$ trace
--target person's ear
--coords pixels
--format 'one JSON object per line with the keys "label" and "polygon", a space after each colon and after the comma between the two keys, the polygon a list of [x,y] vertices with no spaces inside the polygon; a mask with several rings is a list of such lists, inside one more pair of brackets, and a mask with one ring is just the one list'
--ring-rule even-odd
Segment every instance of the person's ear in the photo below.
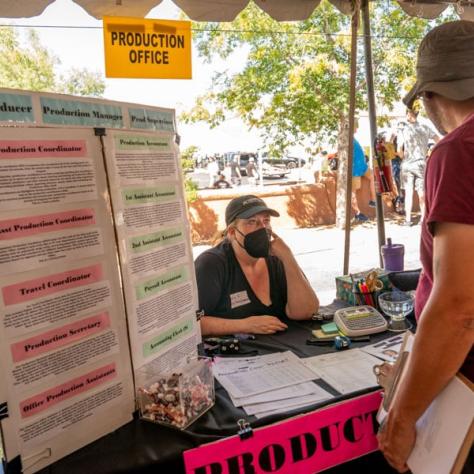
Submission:
{"label": "person's ear", "polygon": [[228,237],[233,238],[235,235],[235,228],[233,224],[229,225],[225,231],[224,230],[226,237]]}

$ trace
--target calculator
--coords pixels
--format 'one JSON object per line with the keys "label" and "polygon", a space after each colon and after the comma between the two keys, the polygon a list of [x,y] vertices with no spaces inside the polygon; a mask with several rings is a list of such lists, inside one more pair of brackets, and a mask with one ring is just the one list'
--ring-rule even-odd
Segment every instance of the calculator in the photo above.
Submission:
{"label": "calculator", "polygon": [[342,333],[350,337],[353,336],[362,336],[382,332],[387,330],[387,322],[383,316],[374,308],[370,306],[355,306],[353,307],[343,308],[336,311],[334,317],[334,321]]}

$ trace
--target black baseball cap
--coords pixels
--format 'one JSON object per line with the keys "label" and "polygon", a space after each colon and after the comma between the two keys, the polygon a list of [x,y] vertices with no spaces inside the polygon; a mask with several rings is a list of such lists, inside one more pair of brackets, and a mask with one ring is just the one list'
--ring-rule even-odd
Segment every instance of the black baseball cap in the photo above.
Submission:
{"label": "black baseball cap", "polygon": [[264,201],[256,196],[252,195],[245,195],[232,199],[227,206],[225,214],[226,225],[228,225],[238,218],[245,219],[262,212],[268,212],[271,216],[278,217],[281,215],[276,210],[268,208]]}

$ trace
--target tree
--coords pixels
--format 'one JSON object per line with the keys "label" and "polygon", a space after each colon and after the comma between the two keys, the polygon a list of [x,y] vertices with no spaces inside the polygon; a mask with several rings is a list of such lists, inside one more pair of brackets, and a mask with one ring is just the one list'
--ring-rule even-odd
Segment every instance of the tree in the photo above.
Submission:
{"label": "tree", "polygon": [[192,202],[196,200],[198,196],[197,189],[198,191],[198,187],[196,183],[186,176],[186,172],[192,171],[194,168],[196,160],[196,155],[200,149],[196,146],[192,145],[184,149],[181,153],[181,164],[184,174],[185,178],[184,182],[187,201]]}
{"label": "tree", "polygon": [[[308,20],[299,22],[277,23],[251,3],[231,24],[196,24],[195,39],[200,56],[210,62],[216,57],[230,61],[243,60],[242,69],[235,73],[228,70],[215,73],[210,91],[197,99],[194,108],[181,116],[186,121],[206,121],[214,128],[230,115],[237,115],[250,127],[259,128],[271,154],[280,154],[289,146],[308,142],[315,147],[325,139],[335,138],[348,113],[350,61],[350,18],[341,14],[328,1],[323,1]],[[373,46],[374,78],[378,104],[391,108],[400,98],[403,87],[413,79],[415,54],[418,43],[429,27],[429,21],[409,17],[402,12],[399,7],[387,2],[371,2],[371,15],[374,35]],[[367,108],[364,63],[360,55],[358,71],[357,109]]]}
{"label": "tree", "polygon": [[0,27],[0,87],[15,88],[37,91],[44,91],[65,93],[90,96],[102,96],[105,90],[105,84],[98,73],[91,72],[86,69],[73,69],[64,75],[58,75],[56,69],[60,62],[48,49],[41,45],[37,33],[33,30],[28,30],[25,46],[22,46],[19,35],[13,27]]}

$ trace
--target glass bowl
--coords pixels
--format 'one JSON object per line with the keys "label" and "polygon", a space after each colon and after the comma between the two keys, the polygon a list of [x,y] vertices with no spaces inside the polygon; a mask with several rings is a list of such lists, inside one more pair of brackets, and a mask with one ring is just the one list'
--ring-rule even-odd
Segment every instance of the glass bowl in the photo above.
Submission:
{"label": "glass bowl", "polygon": [[388,330],[396,332],[400,332],[411,328],[412,324],[406,320],[406,316],[412,312],[414,307],[414,298],[411,294],[400,291],[394,291],[390,292],[384,293],[379,296],[379,307],[386,315],[390,317],[390,320],[388,324]]}

